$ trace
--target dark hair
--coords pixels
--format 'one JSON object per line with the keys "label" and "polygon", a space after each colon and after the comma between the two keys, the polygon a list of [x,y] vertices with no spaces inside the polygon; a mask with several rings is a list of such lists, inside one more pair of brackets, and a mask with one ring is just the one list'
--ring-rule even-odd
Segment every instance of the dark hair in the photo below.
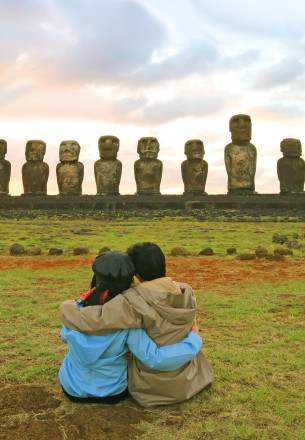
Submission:
{"label": "dark hair", "polygon": [[135,273],[135,269],[131,259],[128,255],[117,251],[111,251],[100,254],[95,260],[92,266],[94,273],[91,284],[91,289],[95,288],[92,292],[83,302],[83,306],[99,305],[103,304],[129,288],[133,280],[133,277]]}
{"label": "dark hair", "polygon": [[143,243],[138,243],[132,246],[127,249],[127,254],[131,259],[135,267],[135,273],[137,274],[146,281],[152,280],[166,276],[166,266],[165,257],[163,253],[158,245],[151,242],[141,242]]}

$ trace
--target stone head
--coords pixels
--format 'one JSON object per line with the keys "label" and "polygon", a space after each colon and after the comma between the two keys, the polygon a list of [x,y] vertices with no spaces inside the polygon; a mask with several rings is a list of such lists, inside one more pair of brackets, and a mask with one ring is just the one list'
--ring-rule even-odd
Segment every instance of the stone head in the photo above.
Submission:
{"label": "stone head", "polygon": [[159,144],[158,140],[154,137],[143,137],[139,139],[137,147],[137,152],[139,155],[141,160],[142,159],[156,159],[158,156],[159,148]]}
{"label": "stone head", "polygon": [[281,141],[280,145],[280,149],[283,154],[284,157],[289,156],[300,157],[302,153],[302,148],[301,143],[299,139],[290,138],[286,138]]}
{"label": "stone head", "polygon": [[202,141],[197,139],[192,139],[194,140],[188,140],[185,144],[184,152],[188,160],[192,160],[197,159],[202,160],[205,153],[204,149],[204,145]]}
{"label": "stone head", "polygon": [[231,137],[232,141],[250,141],[251,139],[251,119],[249,115],[240,114],[238,115],[234,115],[230,120],[229,124],[229,128],[231,133]]}
{"label": "stone head", "polygon": [[7,152],[7,142],[5,140],[1,139],[0,140],[0,160],[3,160],[4,159]]}
{"label": "stone head", "polygon": [[99,152],[101,160],[102,159],[111,159],[113,160],[117,158],[117,154],[119,149],[119,145],[120,143],[119,139],[115,136],[105,135],[107,136],[101,136],[98,141]]}
{"label": "stone head", "polygon": [[27,161],[35,161],[35,162],[44,160],[43,159],[46,151],[46,143],[40,140],[29,140],[26,145],[25,154],[25,156]]}
{"label": "stone head", "polygon": [[60,143],[59,156],[61,162],[70,162],[77,161],[79,157],[80,151],[80,146],[77,141],[71,140],[67,140]]}

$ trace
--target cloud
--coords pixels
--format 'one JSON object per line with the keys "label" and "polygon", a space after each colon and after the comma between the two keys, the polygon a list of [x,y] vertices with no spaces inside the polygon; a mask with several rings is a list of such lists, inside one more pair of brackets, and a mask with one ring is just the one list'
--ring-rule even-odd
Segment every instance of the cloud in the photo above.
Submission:
{"label": "cloud", "polygon": [[98,95],[84,88],[77,89],[70,89],[63,91],[60,89],[25,89],[23,94],[13,93],[7,95],[0,108],[0,116],[7,118],[18,118],[22,119],[29,118],[45,118],[56,119],[60,118],[77,119],[87,119],[117,123],[126,123],[131,121],[133,117],[133,113],[137,111],[142,111],[148,101],[143,95],[120,97],[121,91],[117,90],[114,94],[107,97]]}
{"label": "cloud", "polygon": [[267,120],[276,122],[280,121],[295,120],[299,118],[303,119],[305,115],[305,111],[299,107],[289,104],[277,103],[273,104],[255,107],[250,108],[250,113],[255,115],[256,118],[260,118],[262,120]]}
{"label": "cloud", "polygon": [[[151,58],[153,52],[161,47],[167,39],[167,33],[165,27],[150,13],[142,6],[133,0],[93,0],[89,1],[81,0],[49,1],[44,9],[41,2],[37,1],[28,2],[32,8],[18,8],[18,13],[13,14],[12,9],[5,17],[7,21],[2,20],[3,26],[2,30],[5,34],[5,41],[0,46],[0,52],[6,63],[10,63],[10,69],[20,78],[28,77],[35,83],[59,83],[63,81],[71,83],[83,83],[105,81],[113,82],[124,77],[129,73],[146,64]],[[40,5],[39,12],[34,13],[35,7]],[[22,62],[17,63],[21,56]]]}
{"label": "cloud", "polygon": [[305,74],[305,64],[298,59],[294,58],[288,57],[277,63],[265,68],[258,72],[253,84],[253,89],[269,89],[284,85],[289,84],[293,82]]}
{"label": "cloud", "polygon": [[302,0],[292,0],[288,3],[275,0],[258,0],[254,1],[240,0],[235,0],[234,4],[225,0],[205,0],[204,2],[200,0],[191,0],[191,4],[195,10],[202,18],[204,22],[219,26],[232,32],[242,32],[248,35],[255,34],[258,39],[263,39],[267,37],[280,37],[285,40],[289,41],[291,37],[302,36],[305,23],[304,14],[297,12],[304,10],[304,4]]}
{"label": "cloud", "polygon": [[167,56],[157,62],[149,62],[136,72],[131,74],[129,79],[137,82],[138,83],[152,83],[169,80],[173,80],[186,77],[190,75],[198,75],[196,74],[206,75],[212,72],[218,64],[220,57],[217,46],[214,42],[207,40],[202,41],[192,41],[177,51],[173,55]]}
{"label": "cloud", "polygon": [[218,112],[224,108],[225,104],[225,100],[221,96],[203,97],[198,98],[196,97],[185,97],[181,96],[167,101],[157,101],[145,107],[137,119],[137,121],[143,121],[161,125],[180,118],[191,117],[199,118],[207,115],[209,116]]}

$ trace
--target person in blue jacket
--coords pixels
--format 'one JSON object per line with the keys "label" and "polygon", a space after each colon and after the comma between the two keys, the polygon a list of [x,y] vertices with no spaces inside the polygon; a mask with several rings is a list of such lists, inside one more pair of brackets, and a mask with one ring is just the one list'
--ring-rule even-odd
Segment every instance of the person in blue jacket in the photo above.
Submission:
{"label": "person in blue jacket", "polygon": [[[143,329],[122,330],[102,336],[87,335],[70,329],[63,324],[61,334],[62,341],[69,345],[69,350],[59,370],[59,379],[64,392],[69,399],[75,402],[96,403],[115,403],[128,396],[127,381],[127,356],[130,351],[146,365],[151,368],[162,371],[173,371],[188,362],[198,353],[202,346],[202,341],[198,333],[196,323],[194,323],[192,330],[182,342],[168,346],[158,347]],[[82,295],[82,299],[76,303],[81,307],[102,305],[130,287],[135,273],[134,265],[128,255],[117,251],[111,251],[102,254],[96,258],[92,266],[94,272],[93,283],[97,286]]]}

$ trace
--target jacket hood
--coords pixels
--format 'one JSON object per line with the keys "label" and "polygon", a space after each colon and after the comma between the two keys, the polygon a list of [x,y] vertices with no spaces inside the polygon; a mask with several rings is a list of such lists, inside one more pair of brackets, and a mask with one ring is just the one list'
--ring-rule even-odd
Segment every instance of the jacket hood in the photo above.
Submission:
{"label": "jacket hood", "polygon": [[188,284],[175,282],[169,277],[164,277],[152,281],[144,282],[139,285],[134,287],[145,300],[149,304],[165,319],[170,322],[177,325],[182,325],[190,323],[195,319],[196,311],[196,301],[194,293],[192,289]]}

